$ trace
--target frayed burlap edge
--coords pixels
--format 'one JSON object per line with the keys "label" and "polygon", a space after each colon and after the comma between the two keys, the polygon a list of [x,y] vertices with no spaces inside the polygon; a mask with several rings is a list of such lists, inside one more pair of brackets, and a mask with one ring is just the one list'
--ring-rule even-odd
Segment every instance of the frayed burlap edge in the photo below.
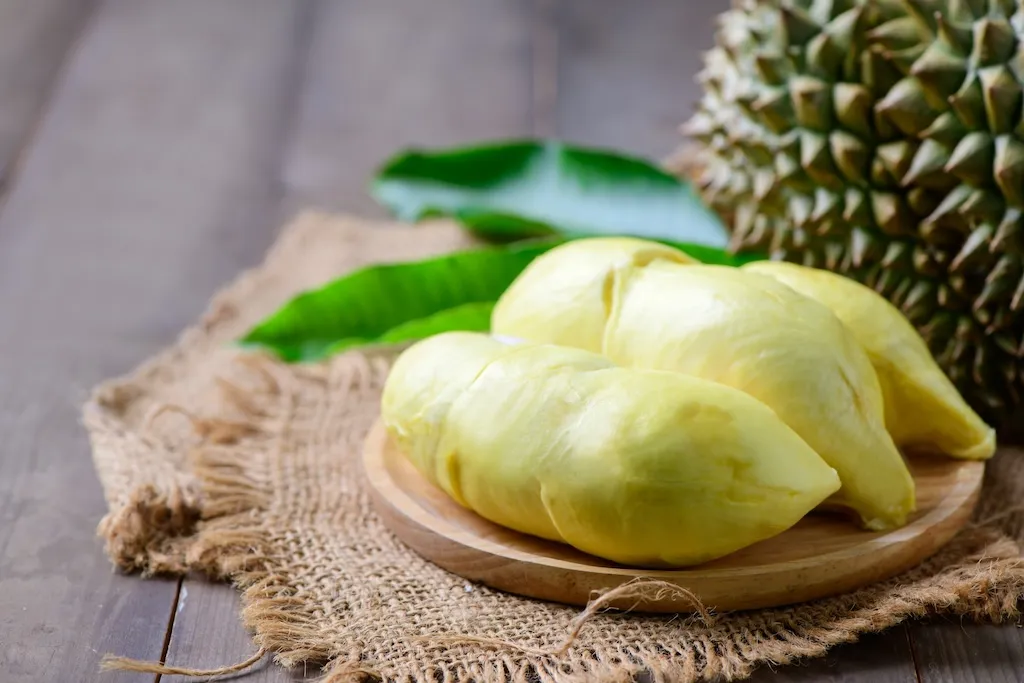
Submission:
{"label": "frayed burlap edge", "polygon": [[[744,678],[757,666],[819,656],[833,646],[895,625],[908,618],[946,612],[993,623],[1018,618],[1024,580],[1018,545],[1024,521],[1014,505],[1024,491],[1022,460],[1015,452],[1003,452],[989,465],[983,502],[972,525],[932,558],[900,577],[839,597],[784,609],[680,619],[604,613],[600,607],[614,595],[598,596],[586,611],[534,602],[467,585],[463,598],[461,581],[425,563],[390,538],[368,507],[351,462],[376,411],[376,399],[395,349],[346,354],[316,366],[284,366],[264,356],[230,348],[226,343],[293,294],[361,263],[436,253],[464,243],[456,228],[444,224],[412,229],[307,213],[286,229],[262,266],[247,272],[215,298],[205,316],[170,348],[126,377],[100,385],[85,408],[84,417],[110,510],[98,527],[112,561],[120,568],[147,573],[182,573],[193,570],[233,581],[243,592],[243,623],[253,631],[258,652],[249,662],[210,671],[114,660],[107,665],[154,672],[212,675],[248,666],[265,652],[274,652],[281,665],[326,661],[328,682],[374,677],[410,680],[627,680],[644,671],[658,680],[694,681]],[[315,478],[317,471],[344,481],[335,499],[296,510],[284,492],[291,478]],[[324,442],[307,443],[295,435],[310,406],[334,412],[336,429],[318,437],[338,448],[338,458],[323,458]],[[337,589],[322,589],[309,578],[308,547],[316,548],[322,563],[331,564]],[[660,586],[640,584],[621,588],[640,598]],[[426,633],[386,622],[381,615],[418,624]],[[401,601],[377,605],[396,583]],[[368,556],[386,558],[366,563],[364,575],[350,569]],[[331,520],[333,507],[353,515],[340,521]],[[376,640],[377,632],[400,633]],[[410,603],[418,613],[401,612]],[[293,512],[311,519],[288,519]],[[340,592],[344,609],[335,607]]]}

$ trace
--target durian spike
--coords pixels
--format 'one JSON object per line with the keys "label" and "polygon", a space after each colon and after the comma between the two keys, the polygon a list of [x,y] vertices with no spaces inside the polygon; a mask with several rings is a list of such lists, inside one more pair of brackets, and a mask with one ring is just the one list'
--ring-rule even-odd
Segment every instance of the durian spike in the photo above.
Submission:
{"label": "durian spike", "polygon": [[944,43],[959,54],[966,56],[972,45],[973,39],[971,25],[964,25],[948,19],[943,13],[936,11],[934,15],[938,37]]}
{"label": "durian spike", "polygon": [[909,290],[900,307],[912,322],[921,322],[931,317],[935,308],[937,287],[933,282],[926,280],[918,280]]}
{"label": "durian spike", "polygon": [[925,222],[932,223],[936,223],[944,217],[957,211],[962,204],[966,201],[973,191],[972,187],[965,184],[961,184],[948,193],[940,204],[925,220]]}
{"label": "durian spike", "polygon": [[972,377],[978,384],[988,384],[987,380],[991,374],[992,370],[992,363],[986,347],[980,345],[975,351],[975,358],[972,364]]}
{"label": "durian spike", "polygon": [[965,241],[963,246],[950,265],[950,272],[961,272],[974,267],[979,263],[986,261],[989,255],[988,244],[993,232],[993,227],[989,225],[982,225],[974,230]]}
{"label": "durian spike", "polygon": [[[813,208],[813,200],[809,197],[805,195],[799,195],[790,199],[790,215],[794,223],[797,227],[802,228],[809,224]],[[801,247],[804,245],[799,243],[795,246]]]}
{"label": "durian spike", "polygon": [[1019,263],[1016,257],[1007,254],[1000,259],[993,270],[986,279],[984,287],[973,303],[973,309],[978,312],[995,302],[1008,297],[1012,297],[1013,288],[1017,283],[1017,279],[1020,275]]}
{"label": "durian spike", "polygon": [[902,74],[882,55],[882,48],[878,47],[861,51],[861,69],[863,83],[878,97],[883,96],[892,89],[895,84],[900,81]]}
{"label": "durian spike", "polygon": [[1023,276],[1017,285],[1010,304],[1010,309],[1014,312],[1020,312],[1024,307],[1024,278]]}
{"label": "durian spike", "polygon": [[992,137],[987,132],[977,131],[966,135],[953,151],[944,169],[966,182],[976,186],[983,185],[991,179],[995,151]]}
{"label": "durian spike", "polygon": [[807,43],[806,52],[806,60],[808,71],[831,82],[841,79],[844,62],[849,52],[827,33],[822,32],[815,36]]}
{"label": "durian spike", "polygon": [[1013,28],[1005,19],[985,17],[974,23],[973,28],[973,49],[971,57],[973,63],[979,67],[1007,62],[1016,46],[1016,38]]}
{"label": "durian spike", "polygon": [[1015,340],[1011,336],[1003,334],[993,334],[992,331],[986,331],[992,335],[992,339],[999,348],[1009,355],[1013,356],[1017,356],[1017,346]]}
{"label": "durian spike", "polygon": [[934,13],[930,8],[931,3],[924,0],[902,0],[902,4],[905,12],[912,17],[922,26],[923,32],[923,39],[930,39],[934,33],[935,27]]}
{"label": "durian spike", "polygon": [[[1001,308],[997,310],[989,327],[986,331],[987,334],[994,334],[999,331],[1009,328],[1013,325],[1015,318],[1012,311],[1007,308]],[[1013,353],[1011,350],[1009,353]]]}
{"label": "durian spike", "polygon": [[896,178],[904,178],[917,151],[918,145],[908,140],[900,140],[880,145],[876,150],[877,157],[881,159],[889,173]]}
{"label": "durian spike", "polygon": [[959,208],[960,215],[973,221],[987,221],[994,222],[999,220],[1005,212],[1005,203],[998,193],[977,187]]}
{"label": "durian spike", "polygon": [[844,196],[844,208],[842,216],[843,221],[850,224],[866,224],[870,222],[872,218],[870,205],[867,197],[863,191],[855,187],[851,186],[846,189]]}
{"label": "durian spike", "polygon": [[844,12],[852,8],[853,4],[850,0],[813,0],[810,4],[808,12],[814,20],[822,24],[825,24]]}
{"label": "durian spike", "polygon": [[989,129],[995,135],[1010,132],[1021,119],[1022,86],[1004,64],[982,69],[978,73],[981,84],[984,106]]}
{"label": "durian spike", "polygon": [[913,224],[914,216],[899,194],[875,191],[871,193],[872,210],[877,224],[884,233],[891,236],[896,236],[908,233]]}
{"label": "durian spike", "polygon": [[917,60],[910,66],[909,73],[918,79],[926,93],[931,97],[932,101],[945,101],[959,89],[967,72],[966,66],[962,57],[958,57],[940,43],[935,42],[930,44]]}
{"label": "durian spike", "polygon": [[912,255],[912,261],[916,272],[924,276],[933,277],[938,274],[938,268],[925,247],[919,246],[914,248]]}
{"label": "durian spike", "polygon": [[994,170],[995,181],[1009,204],[1015,207],[1024,208],[1024,143],[1014,137],[1007,135],[996,137],[995,145]]}
{"label": "durian spike", "polygon": [[986,4],[987,0],[950,0],[949,5],[949,13],[959,21],[967,22],[975,19],[983,15],[986,11]]}
{"label": "durian spike", "polygon": [[787,43],[791,45],[803,45],[821,31],[821,25],[814,21],[810,15],[790,0],[784,0],[779,9],[781,20],[781,24],[785,32]]}
{"label": "durian spike", "polygon": [[875,260],[881,251],[882,245],[876,237],[866,230],[856,226],[850,233],[850,244],[852,264],[856,267],[860,267],[868,261]]}
{"label": "durian spike", "polygon": [[935,140],[926,139],[918,148],[906,172],[901,179],[901,183],[904,187],[918,184],[929,176],[935,175],[944,169],[950,158],[951,150]]}
{"label": "durian spike", "polygon": [[898,308],[902,306],[904,300],[914,282],[911,278],[904,278],[899,283],[891,295],[889,299],[892,304]]}
{"label": "durian spike", "polygon": [[989,13],[992,14],[1007,16],[1008,17],[1014,14],[1014,12],[1020,9],[1019,2],[1016,0],[989,0],[990,4]]}
{"label": "durian spike", "polygon": [[923,218],[931,214],[938,205],[941,200],[941,195],[933,191],[926,187],[919,186],[911,189],[907,192],[907,200],[910,207],[916,215]]}
{"label": "durian spike", "polygon": [[968,131],[957,117],[955,113],[948,111],[939,115],[925,130],[917,135],[921,138],[935,141],[951,148],[957,144]]}
{"label": "durian spike", "polygon": [[909,77],[897,82],[884,98],[876,104],[876,110],[884,114],[903,132],[907,135],[913,135],[929,126],[935,119],[937,115],[929,105],[919,82],[915,78]]}
{"label": "durian spike", "polygon": [[829,138],[832,156],[838,168],[847,179],[856,183],[866,184],[869,165],[871,160],[870,151],[859,138],[844,131],[834,131]]}
{"label": "durian spike", "polygon": [[909,264],[910,253],[911,247],[905,242],[894,241],[889,243],[883,256],[881,262],[882,267],[887,268],[891,268],[900,264],[906,265]]}
{"label": "durian spike", "polygon": [[861,136],[869,137],[873,135],[871,120],[871,113],[875,100],[868,88],[862,85],[853,83],[838,83],[833,86],[833,97],[836,118],[843,127]]}
{"label": "durian spike", "polygon": [[838,190],[843,186],[838,182],[836,176],[837,172],[828,149],[828,137],[806,130],[801,133],[801,153],[800,164],[809,177],[822,185],[836,185]]}
{"label": "durian spike", "polygon": [[814,204],[811,215],[811,221],[815,223],[819,223],[827,218],[837,217],[839,213],[838,209],[839,199],[837,194],[825,188],[817,188],[814,197]]}
{"label": "durian spike", "polygon": [[[781,153],[775,158],[775,165],[776,173],[771,190],[776,190],[781,184],[789,182],[797,178],[801,175],[802,171],[799,160],[789,154]],[[771,196],[771,192],[766,197]]]}
{"label": "durian spike", "polygon": [[842,78],[853,78],[856,74],[856,57],[857,47],[856,43],[859,39],[864,12],[862,7],[852,7],[835,16],[825,27],[824,33],[829,36],[844,55],[842,62]]}
{"label": "durian spike", "polygon": [[[911,75],[910,73],[913,66],[920,58],[923,54],[926,48],[926,43],[901,50],[887,50],[883,52],[883,56],[892,63],[903,76]],[[922,89],[923,92],[931,107],[936,108],[941,106],[941,98],[936,97],[927,89]]]}
{"label": "durian spike", "polygon": [[928,32],[918,19],[908,15],[888,21],[874,28],[867,32],[867,37],[870,42],[881,46],[889,50],[898,50],[919,45],[929,37]]}
{"label": "durian spike", "polygon": [[793,111],[792,102],[788,92],[785,88],[781,88],[764,89],[756,100],[751,104],[751,108],[759,117],[762,123],[772,131],[779,134],[789,127]]}
{"label": "durian spike", "polygon": [[950,286],[944,283],[939,285],[937,296],[938,304],[945,310],[950,310],[957,306],[959,299]]}
{"label": "durian spike", "polygon": [[842,258],[845,252],[843,245],[837,242],[829,242],[825,248],[825,262],[828,270],[835,270]]}
{"label": "durian spike", "polygon": [[783,55],[773,52],[762,50],[755,54],[754,59],[758,74],[762,80],[771,85],[776,86],[784,84],[787,77],[791,71],[791,67],[787,58]]}
{"label": "durian spike", "polygon": [[[935,315],[929,323],[922,328],[921,333],[925,338],[933,352],[937,349],[946,345],[951,338],[955,330],[957,317],[953,314],[948,312],[940,312]],[[939,305],[942,306],[940,295]],[[941,285],[939,290],[941,294]]]}
{"label": "durian spike", "polygon": [[808,76],[799,76],[790,80],[789,85],[794,113],[798,122],[804,127],[820,131],[828,131],[831,127],[832,104],[830,100],[831,90],[827,82]]}
{"label": "durian spike", "polygon": [[1007,210],[989,246],[990,252],[995,253],[1012,249],[1016,251],[1021,251],[1021,239],[1024,234],[1024,225],[1022,225],[1022,211],[1012,208]]}
{"label": "durian spike", "polygon": [[960,120],[966,127],[976,129],[982,128],[986,125],[985,116],[984,96],[978,77],[972,77],[965,81],[958,91],[949,97],[949,104]]}

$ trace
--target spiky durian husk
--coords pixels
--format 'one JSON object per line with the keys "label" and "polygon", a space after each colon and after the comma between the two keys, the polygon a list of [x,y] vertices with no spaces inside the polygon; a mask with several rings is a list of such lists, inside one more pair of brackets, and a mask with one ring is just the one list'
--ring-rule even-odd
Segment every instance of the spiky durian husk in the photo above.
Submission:
{"label": "spiky durian husk", "polygon": [[1021,108],[1024,77],[1024,9],[1014,0],[738,0],[720,19],[716,47],[707,53],[701,79],[705,92],[698,110],[683,129],[700,142],[701,185],[709,202],[731,218],[734,248],[846,273],[889,297],[916,324],[939,362],[973,406],[992,422],[1002,421],[1020,405],[1024,387],[1024,283],[1021,256],[1024,251],[1024,121]]}

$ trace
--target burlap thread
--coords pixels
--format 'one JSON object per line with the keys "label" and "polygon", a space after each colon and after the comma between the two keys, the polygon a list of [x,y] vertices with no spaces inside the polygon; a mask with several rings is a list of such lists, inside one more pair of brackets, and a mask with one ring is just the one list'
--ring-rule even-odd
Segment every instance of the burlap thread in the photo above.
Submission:
{"label": "burlap thread", "polygon": [[[284,365],[262,354],[236,348],[230,342],[293,295],[365,263],[409,259],[468,245],[471,240],[450,223],[409,226],[308,212],[289,223],[261,265],[243,274],[213,299],[205,315],[172,346],[128,375],[99,385],[84,408],[84,421],[110,510],[98,526],[111,561],[120,569],[148,574],[196,571],[236,584],[243,593],[243,622],[253,633],[256,653],[273,652],[282,666],[324,661],[327,682],[378,678],[429,683],[440,681],[626,681],[642,672],[656,680],[687,682],[747,677],[756,667],[823,655],[828,648],[915,617],[941,612],[995,623],[1018,618],[1024,578],[1018,542],[1024,537],[1024,515],[1016,507],[1024,497],[1024,454],[1004,451],[989,465],[983,501],[973,524],[930,560],[896,578],[843,596],[788,608],[729,614],[669,617],[604,611],[602,595],[586,610],[519,598],[469,583],[419,558],[390,534],[372,511],[358,464],[362,441],[378,412],[379,393],[396,349],[349,352],[316,365]],[[645,593],[666,588],[644,584],[625,587],[642,603]]]}

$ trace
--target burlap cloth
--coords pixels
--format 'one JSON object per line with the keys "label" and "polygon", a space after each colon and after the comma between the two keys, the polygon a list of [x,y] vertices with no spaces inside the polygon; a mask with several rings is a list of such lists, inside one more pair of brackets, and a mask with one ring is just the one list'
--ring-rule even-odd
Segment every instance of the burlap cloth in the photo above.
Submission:
{"label": "burlap cloth", "polygon": [[359,461],[362,440],[377,414],[379,393],[394,351],[350,352],[318,365],[289,366],[231,346],[232,340],[291,296],[367,262],[406,259],[449,250],[470,242],[455,226],[443,223],[412,227],[306,213],[287,226],[261,266],[243,274],[213,300],[204,316],[171,347],[126,376],[98,386],[83,412],[110,510],[99,526],[111,560],[121,569],[153,573],[197,571],[234,582],[243,592],[243,619],[261,650],[275,653],[278,663],[326,662],[326,680],[341,681],[371,676],[420,682],[484,680],[488,681],[625,680],[645,670],[656,680],[689,681],[743,678],[760,665],[822,655],[829,647],[934,611],[997,622],[1018,617],[1024,579],[1018,544],[1024,533],[1024,516],[1014,510],[1024,495],[1024,454],[1005,450],[989,466],[983,502],[972,525],[929,561],[893,580],[840,597],[789,608],[696,617],[660,617],[578,608],[531,601],[473,585],[424,561],[393,537],[370,509]]}

